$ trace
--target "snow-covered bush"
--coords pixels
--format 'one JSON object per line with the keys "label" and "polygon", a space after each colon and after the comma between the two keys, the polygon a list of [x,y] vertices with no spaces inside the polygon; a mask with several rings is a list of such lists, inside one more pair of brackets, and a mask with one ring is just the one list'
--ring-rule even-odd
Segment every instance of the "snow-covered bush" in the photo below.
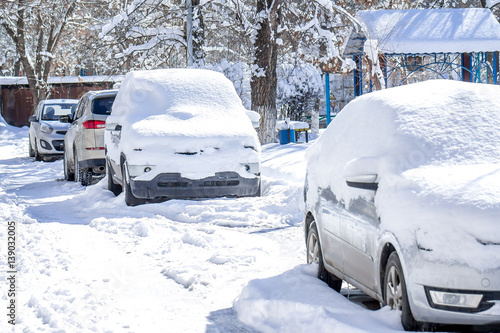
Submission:
{"label": "snow-covered bush", "polygon": [[284,63],[279,66],[277,71],[278,77],[277,102],[277,106],[280,118],[289,118],[292,120],[303,120],[308,113],[313,107],[316,100],[320,97],[323,92],[323,85],[320,73],[315,67],[309,64],[300,64]]}

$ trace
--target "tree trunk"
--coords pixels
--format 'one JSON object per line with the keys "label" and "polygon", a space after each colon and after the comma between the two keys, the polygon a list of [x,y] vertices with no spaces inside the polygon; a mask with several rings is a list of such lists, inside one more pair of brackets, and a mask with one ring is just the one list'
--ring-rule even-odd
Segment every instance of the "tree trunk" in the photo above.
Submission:
{"label": "tree trunk", "polygon": [[276,142],[276,123],[277,113],[276,106],[277,84],[277,75],[276,71],[277,61],[277,48],[276,39],[278,34],[277,30],[279,19],[279,8],[280,0],[257,0],[257,17],[260,17],[259,25],[255,42],[255,54],[254,67],[251,84],[252,100],[252,109],[261,115],[261,120],[259,130],[259,137],[262,144]]}
{"label": "tree trunk", "polygon": [[204,31],[205,27],[200,5],[200,0],[192,0],[194,18],[193,19],[193,32],[192,30],[193,38],[193,56],[195,62],[203,64],[205,56],[203,48],[204,44]]}

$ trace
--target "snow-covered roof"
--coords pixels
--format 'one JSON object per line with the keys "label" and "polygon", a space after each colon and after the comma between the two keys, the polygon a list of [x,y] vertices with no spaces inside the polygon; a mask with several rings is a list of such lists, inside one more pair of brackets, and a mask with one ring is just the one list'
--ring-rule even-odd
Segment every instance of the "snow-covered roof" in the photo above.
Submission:
{"label": "snow-covered roof", "polygon": [[500,25],[489,9],[479,8],[463,8],[461,9],[421,9],[399,10],[381,10],[359,11],[356,16],[361,26],[358,32],[353,32],[343,54],[348,55],[360,52],[365,39],[370,40],[377,40],[380,50],[386,54],[451,53],[482,52],[500,51]]}
{"label": "snow-covered roof", "polygon": [[[121,75],[99,75],[97,76],[75,76],[53,77],[49,77],[48,84],[64,84],[87,83],[110,82],[121,82],[125,76]],[[14,77],[9,76],[5,77],[0,77],[0,86],[5,85],[27,85],[28,83],[26,77]]]}

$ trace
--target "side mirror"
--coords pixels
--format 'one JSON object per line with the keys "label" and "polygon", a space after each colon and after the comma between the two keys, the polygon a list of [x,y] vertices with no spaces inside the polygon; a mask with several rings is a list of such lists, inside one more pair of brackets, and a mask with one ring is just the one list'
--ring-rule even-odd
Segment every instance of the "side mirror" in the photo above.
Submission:
{"label": "side mirror", "polygon": [[344,170],[344,178],[348,186],[354,188],[377,191],[378,187],[378,171],[379,159],[375,157],[361,157],[352,160],[346,163]]}
{"label": "side mirror", "polygon": [[248,117],[249,117],[252,122],[252,124],[254,128],[258,128],[260,124],[260,117],[259,113],[255,112],[256,111],[247,110],[246,113]]}
{"label": "side mirror", "polygon": [[106,121],[105,128],[106,130],[111,131],[121,131],[122,127],[122,126],[116,123],[112,122],[110,122]]}
{"label": "side mirror", "polygon": [[63,115],[59,116],[59,121],[62,123],[70,123],[72,122],[70,116],[68,115]]}
{"label": "side mirror", "polygon": [[31,116],[30,116],[28,120],[31,122],[38,122],[36,118],[37,117],[33,115]]}
{"label": "side mirror", "polygon": [[376,174],[368,174],[364,175],[361,175],[345,177],[346,181],[346,184],[350,187],[361,189],[370,190],[376,191],[378,188],[378,180],[377,182],[378,175]]}

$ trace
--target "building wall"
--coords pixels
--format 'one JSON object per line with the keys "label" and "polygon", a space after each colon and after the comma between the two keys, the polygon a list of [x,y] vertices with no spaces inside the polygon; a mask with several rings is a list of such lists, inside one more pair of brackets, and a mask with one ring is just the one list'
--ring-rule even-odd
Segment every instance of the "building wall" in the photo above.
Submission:
{"label": "building wall", "polygon": [[[33,97],[28,87],[24,85],[11,85],[9,86],[0,86],[0,107],[1,115],[8,124],[19,127],[25,126],[29,126],[28,118],[32,115],[36,106],[33,103]],[[79,99],[85,92],[92,90],[112,89],[113,82],[101,82],[99,83],[69,84],[53,85],[50,97],[48,98],[53,99],[64,98]]]}

